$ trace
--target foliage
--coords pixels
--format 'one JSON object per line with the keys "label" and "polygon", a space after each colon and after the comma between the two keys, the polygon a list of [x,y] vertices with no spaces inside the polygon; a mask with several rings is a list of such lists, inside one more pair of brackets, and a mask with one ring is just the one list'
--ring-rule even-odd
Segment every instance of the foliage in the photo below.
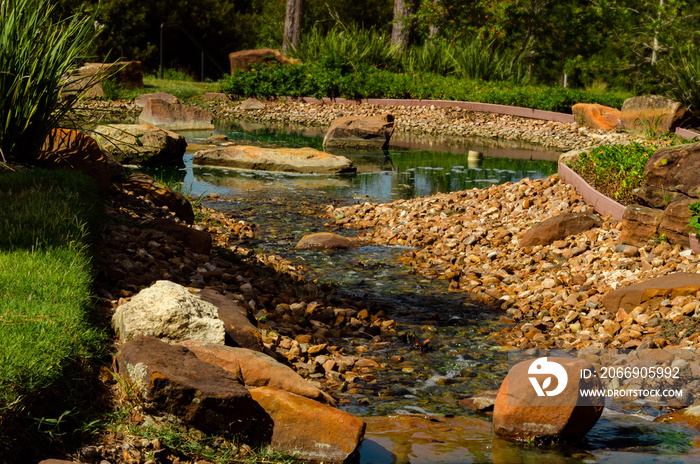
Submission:
{"label": "foliage", "polygon": [[688,225],[692,229],[694,233],[700,236],[700,200],[689,205],[689,208],[692,215]]}
{"label": "foliage", "polygon": [[581,154],[579,160],[572,164],[572,168],[604,195],[608,196],[625,205],[634,203],[633,190],[641,186],[645,177],[645,166],[648,160],[657,149],[656,145],[648,144],[633,143],[628,145],[622,145],[616,144],[597,147],[589,152]]}
{"label": "foliage", "polygon": [[107,88],[103,85],[105,93],[105,97],[110,100],[131,100],[142,94],[147,93],[163,92],[171,94],[181,100],[186,100],[198,97],[208,92],[220,92],[220,88],[218,83],[209,83],[193,82],[190,76],[185,79],[177,79],[178,75],[173,73],[164,72],[164,77],[170,76],[175,78],[158,79],[155,75],[148,75],[144,76],[144,89],[126,89],[113,87],[108,84]]}
{"label": "foliage", "polygon": [[98,355],[104,344],[103,334],[89,322],[87,309],[92,305],[92,274],[89,250],[91,241],[99,231],[102,216],[97,189],[90,179],[73,171],[48,171],[32,170],[3,174],[0,178],[0,269],[0,444],[0,462],[5,454],[12,455],[13,446],[23,447],[22,441],[30,440],[33,450],[38,450],[43,439],[64,441],[67,426],[81,420],[82,410],[89,401],[84,400],[95,391],[83,387],[86,382],[86,361]]}
{"label": "foliage", "polygon": [[397,98],[438,99],[502,104],[554,111],[571,112],[571,105],[581,102],[596,103],[620,108],[623,100],[614,94],[595,94],[587,91],[539,86],[517,86],[504,82],[487,82],[428,74],[395,73],[359,64],[354,65],[347,62],[325,57],[317,63],[308,63],[287,66],[277,65],[249,71],[238,71],[232,76],[222,81],[221,86],[225,93],[240,97],[305,96],[339,98]]}
{"label": "foliage", "polygon": [[670,81],[669,92],[673,98],[683,103],[693,112],[697,115],[700,115],[700,52],[696,49],[688,47],[686,49],[679,50],[673,54],[668,79]]}
{"label": "foliage", "polygon": [[2,111],[0,118],[0,148],[7,157],[25,158],[37,150],[51,130],[56,127],[73,108],[75,99],[60,99],[61,88],[66,76],[76,60],[85,54],[96,34],[92,20],[89,16],[77,14],[62,20],[52,19],[52,3],[45,0],[18,0],[0,2],[0,64],[0,107]]}

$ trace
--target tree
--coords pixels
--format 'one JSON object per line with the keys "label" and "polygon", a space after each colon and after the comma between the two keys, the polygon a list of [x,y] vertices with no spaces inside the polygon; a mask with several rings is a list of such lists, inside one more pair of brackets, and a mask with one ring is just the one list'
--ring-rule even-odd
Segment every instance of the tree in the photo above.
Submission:
{"label": "tree", "polygon": [[413,0],[395,0],[394,5],[394,17],[392,31],[392,43],[398,46],[401,51],[407,47],[410,35],[410,26],[409,19],[412,14],[415,13],[415,5]]}
{"label": "tree", "polygon": [[300,36],[303,19],[304,7],[304,0],[287,0],[282,49],[286,52],[291,48],[298,49],[300,42]]}

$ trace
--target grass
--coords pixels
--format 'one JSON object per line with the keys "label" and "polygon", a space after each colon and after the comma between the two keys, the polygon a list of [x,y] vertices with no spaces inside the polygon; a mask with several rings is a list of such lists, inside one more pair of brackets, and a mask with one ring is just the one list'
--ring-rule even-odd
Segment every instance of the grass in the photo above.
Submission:
{"label": "grass", "polygon": [[100,354],[105,337],[89,320],[89,310],[93,304],[90,244],[100,227],[102,211],[96,187],[90,179],[75,171],[54,171],[32,170],[0,174],[0,321],[0,444],[0,459],[31,443],[31,449],[37,450],[51,442],[65,440],[69,429],[82,421],[92,402],[85,399],[95,391],[87,388],[89,361]]}
{"label": "grass", "polygon": [[172,94],[181,100],[186,100],[199,97],[208,92],[221,92],[221,88],[219,82],[195,82],[190,78],[180,73],[170,72],[164,74],[164,79],[160,79],[154,75],[148,75],[144,76],[144,88],[130,90],[111,87],[106,88],[105,91],[107,98],[113,100],[131,100],[137,98],[140,94],[163,92]]}

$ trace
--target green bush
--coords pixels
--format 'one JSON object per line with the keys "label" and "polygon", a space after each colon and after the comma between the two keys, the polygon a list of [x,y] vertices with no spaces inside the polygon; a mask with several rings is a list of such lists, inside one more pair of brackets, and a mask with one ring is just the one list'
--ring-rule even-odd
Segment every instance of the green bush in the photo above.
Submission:
{"label": "green bush", "polygon": [[697,49],[689,48],[675,52],[672,56],[671,63],[669,68],[670,72],[667,78],[670,82],[669,87],[669,92],[672,97],[686,105],[694,114],[700,115],[700,53]]}
{"label": "green bush", "polygon": [[353,64],[346,60],[325,56],[317,62],[286,66],[278,65],[247,71],[238,71],[232,76],[225,78],[221,84],[223,91],[231,95],[241,97],[306,96],[320,98],[393,98],[438,99],[499,104],[570,113],[574,103],[595,103],[620,108],[623,102],[619,96],[609,93],[598,93],[557,87],[553,88],[542,86],[519,86],[506,82],[492,82],[462,79],[450,76],[418,73],[396,73],[361,64]]}
{"label": "green bush", "polygon": [[27,441],[31,441],[31,450],[37,450],[52,440],[62,439],[70,416],[76,421],[81,414],[77,411],[91,407],[85,397],[93,394],[85,386],[86,361],[97,355],[104,345],[104,335],[89,322],[89,310],[93,303],[90,245],[102,224],[102,210],[97,189],[91,179],[74,171],[50,171],[30,170],[0,174],[0,325],[0,463],[5,455],[12,456],[18,448],[26,449]]}
{"label": "green bush", "polygon": [[60,99],[60,93],[65,77],[75,62],[84,55],[97,32],[90,17],[78,15],[59,21],[52,18],[53,4],[46,0],[13,0],[0,2],[0,88],[0,106],[3,110],[0,116],[0,148],[6,157],[23,158],[37,150],[51,130],[72,110],[75,99]]}

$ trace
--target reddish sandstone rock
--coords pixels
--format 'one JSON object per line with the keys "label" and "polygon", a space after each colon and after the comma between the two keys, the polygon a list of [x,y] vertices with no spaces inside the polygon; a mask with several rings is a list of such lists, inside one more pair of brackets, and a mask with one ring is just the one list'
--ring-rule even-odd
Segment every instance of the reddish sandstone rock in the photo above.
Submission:
{"label": "reddish sandstone rock", "polygon": [[101,191],[105,191],[109,189],[111,174],[109,159],[93,138],[81,132],[68,129],[54,129],[44,142],[37,157],[37,164],[43,167],[52,168],[65,168],[74,169],[82,172],[93,179]]}
{"label": "reddish sandstone rock", "polygon": [[123,188],[132,192],[136,195],[146,197],[157,206],[166,207],[176,215],[181,220],[189,224],[194,223],[194,213],[191,204],[184,195],[159,182],[155,181],[152,177],[142,173],[133,173],[122,185]]}
{"label": "reddish sandstone rock", "polygon": [[143,94],[139,96],[134,100],[134,104],[142,109],[146,104],[147,102],[153,99],[161,100],[167,103],[174,104],[179,103],[179,100],[173,95],[168,93],[162,92]]}
{"label": "reddish sandstone rock", "polygon": [[646,303],[658,302],[664,299],[673,299],[677,297],[686,295],[693,296],[700,290],[700,274],[688,273],[675,273],[652,279],[639,283],[620,288],[610,292],[605,295],[602,300],[603,306],[610,312],[615,313],[621,308],[626,311],[630,311],[641,304]]}
{"label": "reddish sandstone rock", "polygon": [[210,255],[212,248],[212,237],[208,232],[184,225],[167,219],[157,218],[147,223],[147,227],[163,232],[172,237],[194,252],[199,254]]}
{"label": "reddish sandstone rock", "polygon": [[356,148],[385,149],[388,145],[396,124],[394,117],[387,113],[387,115],[366,117],[360,116],[350,116],[338,118],[333,121],[324,138],[323,144],[324,148],[333,147]]}
{"label": "reddish sandstone rock", "polygon": [[298,60],[289,58],[279,50],[273,49],[258,49],[256,50],[247,50],[230,53],[229,58],[232,76],[235,70],[246,70],[257,65],[267,65],[275,63],[279,63],[287,65],[301,62]]}
{"label": "reddish sandstone rock", "polygon": [[620,124],[621,112],[620,110],[597,104],[578,103],[572,106],[572,110],[575,120],[578,124],[592,129],[613,130]]}
{"label": "reddish sandstone rock", "polygon": [[104,97],[105,95],[102,83],[105,80],[112,80],[117,86],[127,89],[143,88],[143,67],[141,61],[123,61],[112,63],[85,63],[73,72],[67,80],[61,92],[66,95],[75,94],[85,88],[89,88],[85,94],[86,97]]}
{"label": "reddish sandstone rock", "polygon": [[628,129],[649,131],[656,134],[661,134],[675,129],[685,116],[686,110],[679,103],[664,97],[653,95],[646,95],[627,99],[623,104],[620,118],[623,126]]}
{"label": "reddish sandstone rock", "polygon": [[278,362],[266,354],[243,348],[239,348],[195,341],[186,341],[181,343],[193,352],[197,357],[206,362],[219,366],[235,375],[246,387],[262,387],[267,386],[272,387],[329,404],[335,404],[335,400],[324,392],[313,386],[292,369]]}
{"label": "reddish sandstone rock", "polygon": [[547,245],[571,235],[575,235],[583,232],[601,224],[602,220],[596,215],[585,213],[566,213],[548,219],[532,227],[525,232],[519,242],[521,248],[538,245]]}
{"label": "reddish sandstone rock", "polygon": [[663,218],[659,226],[659,234],[665,235],[668,241],[673,244],[680,244],[685,247],[689,247],[689,234],[693,231],[688,225],[692,214],[689,208],[689,205],[699,200],[692,198],[685,197],[671,203],[664,211]]}
{"label": "reddish sandstone rock", "polygon": [[700,142],[686,144],[661,149],[656,151],[650,158],[645,167],[645,187],[651,187],[672,192],[680,192],[690,197],[700,198],[700,178],[697,174],[700,170]]}
{"label": "reddish sandstone rock", "polygon": [[[524,361],[513,366],[504,380],[499,390],[494,409],[493,422],[495,432],[502,437],[521,440],[533,439],[576,441],[580,441],[595,424],[602,414],[604,403],[604,398],[583,398],[579,396],[580,389],[602,388],[598,378],[593,376],[589,379],[581,379],[581,369],[593,369],[592,364],[585,360],[576,358],[560,358],[550,357]],[[551,362],[560,367],[553,371],[558,374],[565,371],[567,379],[566,386],[560,393],[551,396],[546,393],[557,393],[560,385],[557,380],[545,373]],[[545,396],[539,396],[530,380],[531,377],[536,379]],[[545,378],[552,378],[550,386],[546,385]]]}
{"label": "reddish sandstone rock", "polygon": [[663,210],[656,209],[638,205],[628,205],[623,215],[622,228],[619,240],[619,243],[640,246],[646,245],[649,242],[658,238],[659,232],[658,230],[664,215]]}
{"label": "reddish sandstone rock", "polygon": [[151,124],[166,130],[213,130],[213,112],[196,107],[177,103],[169,103],[161,99],[149,99],[145,104],[141,113],[139,116],[139,120],[147,124]]}
{"label": "reddish sandstone rock", "polygon": [[103,150],[112,155],[120,162],[126,164],[134,164],[151,165],[158,164],[179,165],[183,163],[182,158],[187,145],[184,137],[176,133],[147,124],[110,124],[98,126],[91,130],[91,134]]}
{"label": "reddish sandstone rock", "polygon": [[259,432],[269,440],[273,448],[301,459],[329,462],[343,462],[354,453],[361,442],[365,431],[365,423],[360,419],[348,413],[310,399],[270,387],[263,387],[250,390],[251,396],[265,411],[271,419]]}
{"label": "reddish sandstone rock", "polygon": [[261,412],[247,391],[233,374],[221,368],[202,361],[184,346],[172,345],[151,337],[138,337],[122,346],[116,358],[119,374],[137,385],[137,390],[146,411],[158,413],[170,413],[191,425],[202,430],[212,432],[239,432],[245,430],[256,417],[260,417]]}
{"label": "reddish sandstone rock", "polygon": [[296,249],[332,250],[335,249],[346,249],[358,246],[358,244],[355,240],[332,233],[314,233],[303,237],[296,246]]}
{"label": "reddish sandstone rock", "polygon": [[227,344],[241,347],[257,351],[263,351],[263,346],[261,336],[259,331],[254,323],[255,319],[248,314],[247,310],[236,301],[210,289],[203,289],[198,296],[203,300],[212,303],[218,308],[219,318],[224,322],[227,339]]}

